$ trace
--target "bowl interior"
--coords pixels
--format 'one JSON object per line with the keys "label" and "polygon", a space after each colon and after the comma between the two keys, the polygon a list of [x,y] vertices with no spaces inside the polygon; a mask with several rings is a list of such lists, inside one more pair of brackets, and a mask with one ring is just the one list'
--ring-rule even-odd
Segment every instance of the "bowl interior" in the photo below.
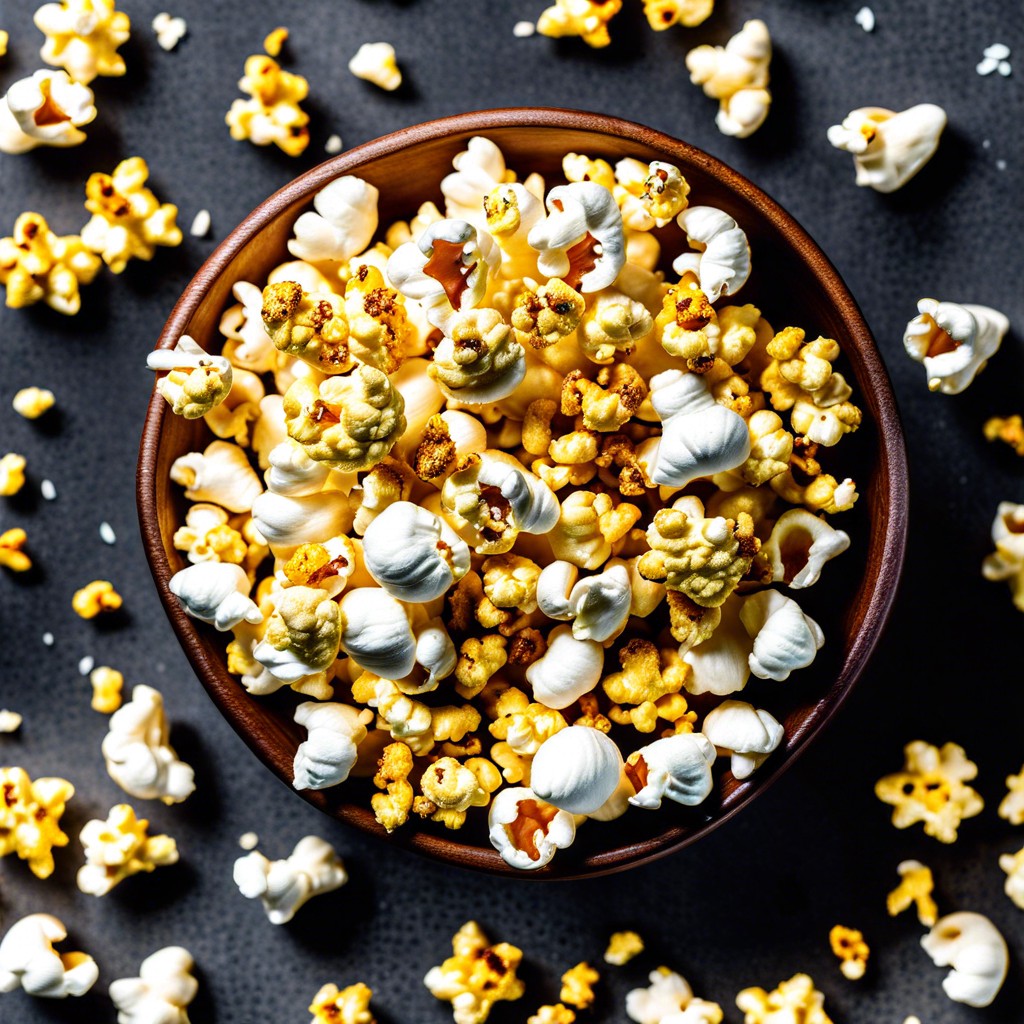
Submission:
{"label": "bowl interior", "polygon": [[[380,226],[409,217],[425,199],[441,200],[438,184],[471,136],[483,133],[496,142],[520,177],[539,170],[550,184],[560,179],[561,156],[573,150],[615,161],[626,156],[666,160],[678,165],[691,186],[690,203],[716,206],[731,214],[746,232],[752,249],[752,276],[735,301],[756,304],[776,329],[792,324],[839,340],[864,418],[863,426],[823,459],[826,472],[855,478],[861,497],[855,507],[834,520],[853,537],[850,550],[829,565],[823,584],[800,593],[800,605],[822,625],[827,641],[814,664],[783,683],[753,679],[738,697],[769,708],[786,726],[785,742],[749,780],[740,782],[716,769],[717,790],[697,809],[668,804],[655,814],[633,811],[612,823],[591,823],[580,831],[576,843],[540,872],[519,872],[507,867],[487,841],[480,823],[449,834],[413,819],[389,839],[451,863],[524,877],[569,877],[596,874],[653,859],[696,840],[731,816],[778,776],[832,716],[862,670],[876,642],[895,593],[905,546],[907,477],[901,431],[888,378],[859,310],[832,266],[803,230],[774,202],[731,169],[698,150],[651,129],[601,116],[567,111],[528,109],[474,113],[420,125],[354,149],[315,168],[264,202],[217,249],[186,289],[160,337],[160,347],[172,347],[183,332],[214,352],[223,342],[216,328],[237,280],[263,284],[269,271],[284,258],[293,223],[319,189],[341,174],[357,173],[380,189]],[[168,472],[178,455],[204,447],[211,438],[203,423],[176,417],[154,391],[142,439],[138,484],[139,514],[148,557],[167,613],[193,666],[213,700],[252,749],[289,786],[294,752],[306,735],[291,719],[297,696],[286,691],[270,697],[251,697],[225,668],[226,636],[184,615],[166,586],[171,575],[187,563],[170,541],[188,506]],[[372,833],[384,834],[369,811],[369,781],[352,780],[340,787],[301,795],[328,813]],[[662,233],[664,270],[685,242],[676,228]]]}

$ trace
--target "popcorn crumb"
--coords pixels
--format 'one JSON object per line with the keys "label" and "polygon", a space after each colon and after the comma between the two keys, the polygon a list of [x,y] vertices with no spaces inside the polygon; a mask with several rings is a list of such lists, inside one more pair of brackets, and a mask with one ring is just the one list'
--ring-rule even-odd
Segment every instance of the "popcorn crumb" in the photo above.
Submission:
{"label": "popcorn crumb", "polygon": [[513,28],[513,35],[518,38],[527,38],[535,34],[536,30],[534,23],[527,21],[518,21]]}
{"label": "popcorn crumb", "polygon": [[44,645],[49,647],[54,645],[55,641],[54,635],[50,632],[45,632],[42,636],[42,641]]}
{"label": "popcorn crumb", "polygon": [[[1014,415],[1006,418],[994,417],[986,421],[983,428],[985,438],[990,441],[1001,440],[1010,446],[1018,456],[1024,457],[1024,421],[1020,415]],[[3,460],[0,460],[0,468],[3,464]],[[4,492],[0,484],[0,493]]]}
{"label": "popcorn crumb", "polygon": [[624,931],[612,933],[604,957],[605,962],[617,966],[623,966],[644,950],[644,941],[636,931]]}
{"label": "popcorn crumb", "polygon": [[211,227],[211,217],[210,212],[206,209],[201,209],[196,214],[190,226],[190,235],[201,238],[207,236]]}
{"label": "popcorn crumb", "polygon": [[1002,159],[998,159],[995,164],[997,170],[1001,171],[1005,171],[1008,165],[1006,160]]}
{"label": "popcorn crumb", "polygon": [[157,38],[158,45],[167,52],[172,51],[187,33],[187,23],[183,17],[173,17],[166,12],[161,12],[154,17],[151,26]]}
{"label": "popcorn crumb", "polygon": [[875,27],[876,21],[874,12],[870,7],[864,6],[859,9],[854,18],[857,24],[866,32],[872,32]]}
{"label": "popcorn crumb", "polygon": [[343,142],[341,136],[337,134],[332,134],[327,140],[324,147],[326,153],[330,155],[335,155],[341,152],[343,148]]}
{"label": "popcorn crumb", "polygon": [[289,30],[285,27],[279,26],[268,33],[263,42],[263,48],[268,55],[276,58],[281,54],[283,47],[289,36]]}
{"label": "popcorn crumb", "polygon": [[833,953],[840,959],[840,971],[849,980],[858,980],[864,976],[870,951],[861,931],[836,924],[830,931],[829,940]]}
{"label": "popcorn crumb", "polygon": [[402,76],[396,62],[395,50],[391,44],[383,42],[377,43],[364,43],[349,62],[348,67],[351,73],[358,78],[368,81],[387,91],[393,91],[401,85]]}
{"label": "popcorn crumb", "polygon": [[112,584],[108,581],[96,579],[74,593],[72,600],[72,609],[81,617],[85,619],[92,619],[102,612],[113,612],[122,606],[123,599],[114,589]]}
{"label": "popcorn crumb", "polygon": [[22,549],[28,538],[23,528],[12,528],[0,534],[0,565],[14,572],[23,572],[29,570],[32,565],[31,559]]}
{"label": "popcorn crumb", "polygon": [[87,655],[81,658],[78,663],[78,671],[82,676],[86,676],[90,674],[94,668],[95,662],[94,657]]}
{"label": "popcorn crumb", "polygon": [[12,401],[12,406],[17,413],[27,419],[37,419],[55,405],[55,397],[51,391],[33,386],[18,391]]}
{"label": "popcorn crumb", "polygon": [[983,52],[983,60],[976,65],[976,72],[983,77],[996,72],[1005,78],[1011,74],[1012,69],[1009,59],[1011,51],[1005,44],[997,43],[985,48]]}
{"label": "popcorn crumb", "polygon": [[938,908],[932,895],[934,884],[931,869],[917,860],[907,860],[900,863],[897,868],[901,880],[898,886],[887,895],[887,911],[893,918],[914,904],[920,924],[930,927],[934,925],[938,917]]}
{"label": "popcorn crumb", "polygon": [[52,481],[48,479],[41,480],[40,491],[43,498],[48,501],[56,500],[57,494],[56,488]]}
{"label": "popcorn crumb", "polygon": [[1024,824],[1024,766],[1017,775],[1011,775],[1006,778],[1007,794],[1002,800],[998,808],[999,816],[1014,825]]}
{"label": "popcorn crumb", "polygon": [[27,460],[21,455],[14,453],[9,453],[0,458],[0,496],[12,496],[18,493],[24,485],[25,481],[24,471]]}
{"label": "popcorn crumb", "polygon": [[21,726],[23,719],[19,713],[5,709],[0,711],[0,733],[7,734],[16,732]]}
{"label": "popcorn crumb", "polygon": [[238,841],[239,845],[243,850],[250,851],[255,849],[259,843],[259,836],[252,830],[241,835]]}
{"label": "popcorn crumb", "polygon": [[116,541],[116,535],[113,529],[107,521],[102,521],[99,527],[99,535],[102,541],[108,545],[113,545]]}

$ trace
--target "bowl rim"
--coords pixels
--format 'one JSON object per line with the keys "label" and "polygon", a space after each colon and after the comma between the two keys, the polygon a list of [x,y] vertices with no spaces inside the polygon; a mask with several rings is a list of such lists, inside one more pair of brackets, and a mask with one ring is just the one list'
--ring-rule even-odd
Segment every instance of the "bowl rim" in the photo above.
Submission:
{"label": "bowl rim", "polygon": [[[444,862],[495,874],[539,880],[593,877],[646,863],[680,850],[723,825],[786,772],[840,710],[876,648],[895,601],[906,550],[909,507],[909,480],[904,438],[894,394],[879,351],[860,310],[836,269],[801,225],[770,196],[728,165],[690,144],[640,124],[604,114],[556,107],[509,107],[468,112],[423,122],[363,143],[308,170],[261,202],[215,249],[197,271],[174,306],[159,337],[156,348],[172,348],[200,306],[206,292],[261,229],[298,200],[310,200],[324,185],[370,161],[425,143],[454,136],[514,128],[578,130],[630,139],[663,152],[677,153],[750,203],[786,239],[830,298],[855,345],[863,368],[862,390],[873,392],[878,440],[877,491],[887,511],[876,579],[860,624],[832,686],[832,700],[815,706],[787,740],[785,756],[736,786],[722,812],[672,837],[664,834],[598,852],[561,872],[555,862],[540,871],[522,871],[509,867],[494,850],[467,845],[432,832],[414,830],[412,822],[388,837],[389,842]],[[170,408],[154,387],[141,436],[136,483],[137,509],[144,550],[165,611],[195,673],[217,707],[248,746],[284,784],[291,788],[291,762],[264,736],[246,728],[238,686],[209,656],[192,619],[183,611],[167,585],[172,573],[159,527],[156,470],[160,435]],[[331,801],[319,790],[299,793],[323,811],[372,835],[385,836],[368,807]]]}

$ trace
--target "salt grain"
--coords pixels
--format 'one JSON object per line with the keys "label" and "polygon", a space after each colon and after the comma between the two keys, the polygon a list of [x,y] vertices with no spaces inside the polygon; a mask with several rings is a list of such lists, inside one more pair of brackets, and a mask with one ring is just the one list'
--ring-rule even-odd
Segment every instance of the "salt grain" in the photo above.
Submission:
{"label": "salt grain", "polygon": [[116,543],[116,535],[113,529],[107,521],[102,521],[99,527],[99,535],[102,541],[110,546]]}
{"label": "salt grain", "polygon": [[81,658],[78,664],[79,673],[83,676],[89,675],[95,665],[95,661],[92,656],[86,655]]}
{"label": "salt grain", "polygon": [[526,38],[532,36],[536,30],[534,23],[527,21],[521,21],[516,23],[513,29],[513,35],[518,38]]}
{"label": "salt grain", "polygon": [[340,153],[343,148],[343,142],[341,136],[333,133],[327,140],[324,148],[326,153],[333,155]]}
{"label": "salt grain", "polygon": [[873,10],[866,6],[859,9],[855,16],[856,23],[866,32],[872,32],[875,27],[875,16]]}
{"label": "salt grain", "polygon": [[44,645],[50,647],[54,645],[55,640],[54,635],[50,632],[45,632],[42,636],[42,641]]}
{"label": "salt grain", "polygon": [[48,501],[52,501],[56,499],[57,493],[55,486],[49,479],[43,479],[40,484],[40,491],[43,498]]}
{"label": "salt grain", "polygon": [[194,237],[202,238],[207,236],[211,227],[211,216],[208,210],[202,209],[195,215],[190,228],[190,234]]}

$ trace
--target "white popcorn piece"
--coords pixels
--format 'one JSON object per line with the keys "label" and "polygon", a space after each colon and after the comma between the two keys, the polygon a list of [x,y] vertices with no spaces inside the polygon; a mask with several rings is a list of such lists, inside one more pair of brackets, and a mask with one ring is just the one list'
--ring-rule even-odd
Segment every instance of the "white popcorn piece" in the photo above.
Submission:
{"label": "white popcorn piece", "polygon": [[941,983],[949,999],[975,1007],[984,1007],[990,1005],[998,993],[1007,975],[1009,958],[1005,939],[987,917],[973,912],[957,912],[940,918],[920,943],[937,966],[953,968]]}
{"label": "white popcorn piece", "polygon": [[762,545],[761,550],[771,564],[773,582],[781,582],[793,589],[802,589],[812,585],[818,581],[825,563],[845,551],[850,547],[850,535],[832,527],[826,519],[817,517],[805,509],[789,509],[773,525],[770,536]]}
{"label": "white popcorn piece", "polygon": [[468,572],[470,567],[470,552],[467,545],[442,518],[411,502],[398,500],[386,508],[369,524],[363,539],[363,553],[367,571],[392,596],[404,601],[420,603],[430,601],[441,596]]}
{"label": "white popcorn piece", "polygon": [[337,134],[331,134],[328,138],[324,146],[325,152],[329,155],[336,155],[342,152],[343,148],[343,141],[341,136]]}
{"label": "white popcorn piece", "polygon": [[907,324],[904,336],[904,346],[909,356],[925,367],[929,390],[956,395],[965,390],[998,350],[1009,327],[1009,320],[1003,313],[985,306],[955,303],[924,298],[917,302],[918,315]]}
{"label": "white popcorn piece", "polygon": [[513,27],[513,35],[517,38],[527,38],[535,34],[536,30],[536,26],[533,22],[525,21],[518,21]]}
{"label": "white popcorn piece", "polygon": [[23,720],[22,714],[6,709],[0,711],[0,734],[10,734],[15,732],[21,727]]}
{"label": "white popcorn piece", "polygon": [[250,831],[240,835],[238,842],[240,847],[248,852],[253,850],[259,845],[259,837],[257,833]]}
{"label": "white popcorn piece", "polygon": [[1004,885],[1004,890],[1007,896],[1013,901],[1015,905],[1024,910],[1024,847],[1015,854],[1008,853],[1000,855],[998,862],[1000,867],[1007,875]]}
{"label": "white popcorn piece", "polygon": [[173,481],[185,487],[185,496],[191,501],[208,501],[234,512],[250,511],[254,501],[264,490],[243,449],[233,443],[217,440],[210,443],[203,452],[191,452],[176,459],[172,465],[170,475]]}
{"label": "white popcorn piece", "polygon": [[853,154],[856,172],[855,182],[858,186],[870,187],[879,192],[890,193],[904,186],[934,155],[947,122],[946,111],[936,105],[925,102],[898,113],[879,107],[858,108],[850,112],[841,124],[830,127],[826,136],[832,145]]}
{"label": "white popcorn piece", "polygon": [[198,982],[193,975],[194,959],[187,949],[179,946],[168,946],[155,952],[142,961],[138,977],[118,979],[111,983],[108,994],[118,1011],[118,1024],[189,1024],[187,1009],[198,991]]}
{"label": "white popcorn piece", "polygon": [[704,801],[710,794],[713,784],[711,768],[716,758],[715,746],[701,733],[681,733],[658,740],[639,749],[628,757],[625,770],[636,791],[628,800],[631,805],[647,809],[659,809],[664,798],[688,806],[694,806]]}
{"label": "white popcorn piece", "polygon": [[287,560],[301,544],[318,543],[327,538],[347,533],[353,523],[353,512],[348,498],[343,492],[329,491],[293,496],[264,491],[252,503],[252,517],[255,527],[267,542],[275,556]]}
{"label": "white popcorn piece", "polygon": [[784,728],[768,711],[756,709],[749,703],[727,699],[707,714],[702,727],[703,734],[721,753],[731,755],[731,772],[737,780],[747,779],[780,744],[784,737]]}
{"label": "white popcorn piece", "polygon": [[168,583],[168,587],[186,613],[215,627],[219,631],[229,631],[243,621],[255,624],[263,622],[263,614],[249,596],[250,582],[244,570],[237,564],[215,561],[206,561],[191,565],[176,573]]}
{"label": "white popcorn piece", "polygon": [[372,240],[378,225],[378,206],[379,192],[376,187],[357,177],[346,175],[332,182],[319,192],[313,200],[314,212],[303,213],[296,221],[293,229],[295,237],[288,242],[288,251],[300,260],[345,262],[365,250]]}
{"label": "white popcorn piece", "polygon": [[102,521],[98,527],[98,531],[101,541],[106,544],[111,546],[116,543],[116,534],[111,525],[107,521]]}
{"label": "white popcorn piece", "polygon": [[279,355],[262,321],[262,290],[249,282],[239,281],[233,285],[232,294],[238,303],[227,309],[221,318],[218,329],[227,339],[222,352],[238,367],[256,373],[264,373],[276,369]]}
{"label": "white popcorn piece", "polygon": [[330,844],[316,836],[309,835],[300,839],[287,859],[271,861],[256,850],[235,861],[233,872],[234,881],[244,897],[251,899],[259,898],[271,923],[278,925],[290,921],[298,910],[312,897],[338,889],[348,881],[348,875],[339,856]]}
{"label": "white popcorn piece", "polygon": [[685,650],[681,646],[682,658],[693,670],[684,683],[687,690],[692,694],[711,693],[721,696],[743,690],[750,676],[749,658],[753,648],[753,643],[740,619],[741,598],[730,598],[721,607],[721,619],[710,638]]}
{"label": "white popcorn piece", "polygon": [[639,988],[629,991],[626,996],[626,1015],[637,1024],[660,1024],[664,1020],[680,1013],[694,998],[691,986],[681,975],[663,966],[649,973],[650,986],[643,988]]}
{"label": "white popcorn piece", "polygon": [[[555,733],[543,742],[534,757],[531,768],[531,787],[539,799],[569,813],[600,817],[610,803],[615,803],[616,792],[623,786],[624,772],[622,756],[615,742],[599,730],[581,726],[571,726]],[[626,788],[633,789],[626,780]]]}
{"label": "white popcorn piece", "polygon": [[1008,77],[1012,71],[1012,67],[1008,59],[1011,54],[1011,49],[1004,44],[996,43],[985,48],[983,52],[983,59],[976,66],[976,72],[983,77],[997,72],[1003,77]]}
{"label": "white popcorn piece", "polygon": [[346,780],[356,760],[358,746],[367,735],[366,725],[373,720],[373,712],[365,708],[359,709],[339,703],[304,702],[296,708],[294,720],[308,730],[308,737],[296,750],[293,768],[293,787],[297,790],[321,790],[341,783]]}
{"label": "white popcorn piece", "polygon": [[340,647],[362,667],[387,680],[402,679],[412,671],[416,656],[416,641],[404,608],[397,600],[381,588],[357,588],[346,592],[340,603],[343,627]]}
{"label": "white popcorn piece", "polygon": [[348,69],[357,78],[368,81],[386,91],[393,91],[401,85],[402,75],[397,65],[394,47],[387,42],[363,43],[349,62]]}
{"label": "white popcorn piece", "polygon": [[600,679],[604,662],[604,650],[600,643],[590,639],[576,639],[570,626],[562,625],[552,630],[548,637],[546,653],[527,667],[526,677],[533,689],[534,700],[557,711],[565,708],[596,687]]}
{"label": "white popcorn piece", "polygon": [[875,29],[876,20],[874,12],[870,7],[864,6],[859,9],[854,17],[855,22],[866,32],[871,32]]}
{"label": "white popcorn piece", "polygon": [[56,486],[48,479],[43,479],[40,484],[40,492],[44,500],[51,501],[55,500],[57,496]]}
{"label": "white popcorn piece", "polygon": [[196,214],[190,226],[190,235],[199,238],[204,238],[209,234],[212,224],[212,219],[209,210],[204,208],[199,210]]}
{"label": "white popcorn piece", "polygon": [[107,734],[101,748],[109,775],[126,792],[141,799],[159,799],[166,804],[180,803],[195,790],[194,772],[191,766],[179,760],[169,741],[169,728],[161,694],[154,688],[140,684],[133,688],[131,701],[125,704],[110,717]]}
{"label": "white popcorn piece", "polygon": [[71,80],[65,71],[45,69],[12,84],[0,104],[0,151],[12,154],[24,153],[40,146],[69,147],[85,142],[86,134],[79,129],[96,118],[93,92],[88,86]]}
{"label": "white popcorn piece", "polygon": [[525,787],[503,788],[494,797],[490,806],[488,820],[490,842],[509,866],[523,870],[535,870],[548,865],[558,850],[568,848],[575,840],[576,824],[572,814],[540,800],[532,789]]}
{"label": "white popcorn piece", "polygon": [[0,993],[9,993],[21,987],[28,995],[49,998],[61,998],[83,996],[95,984],[99,973],[98,966],[90,955],[80,952],[58,953],[52,945],[67,938],[66,928],[60,920],[48,914],[31,914],[12,925],[0,943]]}
{"label": "white popcorn piece", "polygon": [[173,51],[187,32],[187,23],[183,17],[173,16],[166,12],[160,12],[152,20],[151,27],[157,38],[158,45],[167,52]]}
{"label": "white popcorn piece", "polygon": [[572,622],[573,637],[578,640],[590,640],[604,643],[621,633],[629,618],[632,600],[632,588],[627,564],[619,559],[610,559],[602,573],[579,580],[579,568],[571,563],[559,560],[551,563],[542,570],[537,582],[536,598],[541,611],[550,618]]}
{"label": "white popcorn piece", "polygon": [[455,669],[458,658],[458,653],[442,619],[438,616],[425,621],[419,621],[414,630],[416,645],[415,652],[416,664],[425,670],[426,676],[418,685],[412,686],[410,680],[402,680],[402,690],[407,693],[424,693],[436,689],[440,681],[450,675]]}
{"label": "white popcorn piece", "polygon": [[750,437],[746,422],[737,413],[716,402],[702,376],[670,368],[656,375],[650,381],[650,400],[662,423],[662,435],[638,447],[638,458],[647,464],[650,477],[655,484],[682,488],[696,479],[731,470],[743,464],[750,454]]}
{"label": "white popcorn piece", "polygon": [[321,462],[311,459],[301,445],[289,439],[273,447],[268,457],[270,467],[265,475],[265,482],[269,491],[288,497],[300,497],[320,493],[331,474],[330,467]]}
{"label": "white popcorn piece", "polygon": [[688,244],[697,251],[680,254],[672,263],[673,270],[681,277],[688,272],[698,277],[700,288],[712,303],[724,295],[732,295],[741,289],[749,277],[751,268],[751,258],[749,244],[745,233],[731,216],[716,208],[707,206],[689,206],[678,215],[677,222],[686,234]]}
{"label": "white popcorn piece", "polygon": [[173,349],[158,349],[148,354],[146,364],[149,369],[167,375],[157,379],[156,389],[177,413],[188,419],[196,419],[205,415],[227,398],[232,386],[232,366],[228,358],[209,354],[188,335],[182,335]]}
{"label": "white popcorn piece", "polygon": [[548,216],[533,227],[528,236],[529,244],[540,252],[538,266],[540,273],[565,280],[570,286],[583,293],[596,292],[613,284],[625,262],[625,238],[621,212],[611,192],[595,182],[585,181],[552,188],[545,197]]}
{"label": "white popcorn piece", "polygon": [[809,666],[824,643],[824,635],[819,625],[802,611],[796,601],[776,591],[767,590],[748,597],[743,602],[739,617],[754,643],[749,658],[750,671],[759,678],[785,681],[794,670]]}
{"label": "white popcorn piece", "polygon": [[475,136],[468,141],[466,150],[462,151],[453,158],[452,164],[454,171],[443,178],[440,187],[445,199],[446,218],[466,220],[482,228],[487,228],[483,200],[496,188],[507,181],[507,169],[505,159],[498,146],[487,137]]}

